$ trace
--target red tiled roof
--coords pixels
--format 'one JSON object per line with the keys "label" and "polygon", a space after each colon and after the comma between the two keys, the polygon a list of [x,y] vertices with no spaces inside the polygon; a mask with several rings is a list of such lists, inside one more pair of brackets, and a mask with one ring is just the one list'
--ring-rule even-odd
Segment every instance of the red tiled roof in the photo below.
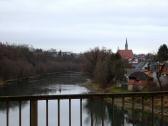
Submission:
{"label": "red tiled roof", "polygon": [[130,59],[133,59],[134,55],[133,56],[133,51],[131,50],[118,50],[118,52],[117,53],[124,59],[128,59],[126,60]]}

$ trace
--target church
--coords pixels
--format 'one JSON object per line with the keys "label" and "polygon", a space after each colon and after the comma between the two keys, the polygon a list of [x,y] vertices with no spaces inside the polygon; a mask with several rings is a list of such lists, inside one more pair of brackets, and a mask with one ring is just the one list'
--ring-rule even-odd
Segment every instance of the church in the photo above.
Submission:
{"label": "church", "polygon": [[117,52],[121,57],[122,58],[129,61],[130,62],[134,57],[133,51],[130,49],[128,49],[128,44],[127,39],[126,37],[125,49],[121,50],[119,48]]}

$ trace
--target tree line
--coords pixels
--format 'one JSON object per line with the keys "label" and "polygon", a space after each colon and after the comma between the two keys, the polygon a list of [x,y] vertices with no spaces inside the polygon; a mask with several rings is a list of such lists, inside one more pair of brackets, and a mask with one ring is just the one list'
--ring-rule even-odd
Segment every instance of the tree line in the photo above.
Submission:
{"label": "tree line", "polygon": [[26,45],[17,45],[13,44],[13,45],[6,43],[1,43],[0,41],[0,80],[5,80],[21,78],[35,75],[45,73],[49,73],[63,71],[79,71],[80,69],[80,56],[76,54],[71,53],[67,53],[60,51],[53,50],[49,50],[45,51],[41,49],[35,49]]}
{"label": "tree line", "polygon": [[40,74],[68,71],[81,71],[94,81],[101,84],[105,85],[113,83],[117,82],[115,81],[123,80],[125,72],[125,68],[124,63],[120,56],[111,52],[110,50],[96,48],[86,52],[82,54],[78,54],[67,52],[57,51],[53,49],[45,51],[41,49],[36,49],[27,45],[19,45],[13,44],[13,45],[6,43],[0,43],[0,80],[18,79],[35,75]]}
{"label": "tree line", "polygon": [[[88,76],[91,80],[104,86],[106,86],[109,84],[115,84],[119,81],[123,81],[125,78],[126,68],[128,67],[128,63],[122,59],[121,58],[118,54],[111,52],[111,50],[108,50],[104,48],[100,49],[99,48],[95,48],[81,54],[77,54],[69,52],[55,51],[57,50],[52,49],[48,50],[36,49],[27,45],[18,45],[14,44],[2,43],[0,41],[0,81],[2,80],[17,79],[25,77],[27,77],[39,74],[51,73],[55,72],[72,71],[81,71]],[[154,61],[158,61],[162,62],[168,60],[168,48],[166,44],[162,44],[164,45],[161,45],[158,51],[157,55],[153,55],[152,60]]]}

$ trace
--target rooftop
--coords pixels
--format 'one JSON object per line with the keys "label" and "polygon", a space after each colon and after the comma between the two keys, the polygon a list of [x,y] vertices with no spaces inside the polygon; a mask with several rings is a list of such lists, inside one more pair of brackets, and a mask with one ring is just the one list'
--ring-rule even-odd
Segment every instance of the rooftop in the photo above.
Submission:
{"label": "rooftop", "polygon": [[134,55],[133,56],[133,51],[131,50],[118,50],[117,54],[118,53],[123,59],[128,59],[126,60],[133,59]]}

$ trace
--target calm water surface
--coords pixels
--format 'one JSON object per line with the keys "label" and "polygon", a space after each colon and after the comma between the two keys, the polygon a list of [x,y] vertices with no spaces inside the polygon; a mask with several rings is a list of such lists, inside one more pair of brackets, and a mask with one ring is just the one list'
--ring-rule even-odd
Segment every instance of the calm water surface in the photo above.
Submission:
{"label": "calm water surface", "polygon": [[[2,96],[6,95],[7,96],[34,95],[50,95],[71,94],[75,94],[90,93],[86,88],[81,85],[86,82],[86,78],[79,73],[65,72],[67,73],[58,73],[54,75],[49,75],[48,77],[44,77],[38,80],[29,81],[25,82],[20,82],[9,84],[4,87],[0,87],[0,95]],[[82,104],[83,108],[82,107],[83,115],[82,113],[83,121],[83,126],[90,126],[91,122],[91,112],[92,110],[92,115],[94,122],[94,126],[99,126],[103,123],[101,121],[103,116],[105,126],[133,126],[133,122],[135,126],[151,126],[151,114],[145,114],[145,117],[142,122],[140,116],[141,112],[136,111],[132,114],[130,110],[123,110],[120,108],[114,107],[113,109],[110,105],[100,101],[101,100],[87,100],[83,100]],[[19,126],[19,111],[17,102],[10,102],[9,117],[9,126]],[[72,114],[72,126],[80,126],[80,100],[72,100],[71,110]],[[69,124],[68,119],[69,121],[69,104],[68,100],[61,100],[60,103],[61,122],[61,126],[68,126]],[[49,126],[57,126],[57,100],[49,100]],[[38,101],[38,126],[45,126],[46,122],[45,118],[46,112],[46,101]],[[22,104],[22,126],[29,126],[29,117],[30,117],[29,113],[30,109],[29,105],[29,101],[24,101]],[[0,102],[0,126],[6,126],[6,112],[5,103]],[[154,122],[155,126],[160,126],[160,119],[155,116]],[[168,126],[168,125],[165,121],[165,126]]]}

